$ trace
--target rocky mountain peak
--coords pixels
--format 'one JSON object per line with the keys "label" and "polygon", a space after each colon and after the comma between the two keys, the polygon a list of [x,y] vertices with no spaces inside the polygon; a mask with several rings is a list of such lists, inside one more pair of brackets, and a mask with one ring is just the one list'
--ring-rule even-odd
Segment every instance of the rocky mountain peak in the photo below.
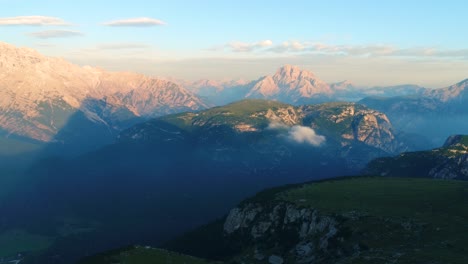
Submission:
{"label": "rocky mountain peak", "polygon": [[246,98],[259,98],[274,99],[289,103],[296,103],[305,98],[311,99],[310,98],[318,96],[323,96],[331,94],[332,92],[329,85],[315,76],[312,72],[298,68],[300,67],[290,65],[286,65],[277,70],[277,72],[273,75],[265,76],[257,82],[246,96]]}
{"label": "rocky mountain peak", "polygon": [[316,78],[314,74],[310,71],[301,69],[297,66],[290,65],[286,65],[278,69],[274,76],[275,79],[279,80],[283,79],[294,80],[300,78]]}

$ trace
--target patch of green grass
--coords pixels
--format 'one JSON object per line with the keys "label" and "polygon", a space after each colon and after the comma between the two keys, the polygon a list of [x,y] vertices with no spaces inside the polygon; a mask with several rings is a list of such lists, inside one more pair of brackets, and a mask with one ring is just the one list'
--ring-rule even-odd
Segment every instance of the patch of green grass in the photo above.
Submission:
{"label": "patch of green grass", "polygon": [[380,215],[397,217],[410,216],[425,217],[426,214],[430,214],[430,218],[425,220],[431,221],[440,213],[449,213],[454,216],[459,216],[468,219],[468,182],[409,178],[389,178],[371,177],[361,178],[357,177],[345,180],[333,180],[310,184],[282,193],[281,198],[295,203],[302,199],[307,199],[299,204],[331,212],[344,212],[352,210],[358,210]]}
{"label": "patch of green grass", "polygon": [[216,107],[197,113],[185,113],[166,116],[159,119],[177,126],[187,131],[191,131],[194,129],[193,124],[196,123],[203,124],[207,123],[215,125],[231,125],[244,122],[256,126],[265,126],[269,123],[264,117],[254,118],[251,115],[271,109],[276,110],[280,108],[290,107],[290,105],[274,101],[252,99],[248,99],[226,105],[227,106]]}
{"label": "patch of green grass", "polygon": [[165,264],[203,264],[214,263],[202,259],[176,253],[160,249],[146,247],[136,246],[130,248],[119,250],[113,251],[95,256],[90,258],[85,259],[79,263],[82,264],[107,264],[114,263],[137,264],[148,264],[152,263]]}
{"label": "patch of green grass", "polygon": [[[396,253],[400,254],[397,263],[465,263],[468,257],[468,182],[410,178],[358,177],[344,180],[332,180],[308,184],[279,193],[277,199],[293,202],[301,206],[314,208],[326,214],[335,215],[352,212],[362,216],[357,220],[349,220],[343,224],[355,233],[359,242],[380,252],[370,251],[363,253],[368,258],[383,258],[389,261],[394,258]],[[360,257],[349,263],[369,263]]]}
{"label": "patch of green grass", "polygon": [[460,143],[466,146],[468,146],[468,135],[463,135],[461,138]]}
{"label": "patch of green grass", "polygon": [[15,229],[11,230],[8,230],[0,234],[0,257],[8,257],[16,254],[20,252],[38,252],[42,250],[47,249],[53,242],[53,238],[48,237],[29,233],[23,230],[19,229]]}

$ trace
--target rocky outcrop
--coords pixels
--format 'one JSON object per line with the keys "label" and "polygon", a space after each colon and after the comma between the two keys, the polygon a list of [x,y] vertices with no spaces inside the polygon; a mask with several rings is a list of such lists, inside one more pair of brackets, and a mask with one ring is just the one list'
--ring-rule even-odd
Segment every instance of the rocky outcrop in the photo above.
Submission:
{"label": "rocky outcrop", "polygon": [[[254,258],[261,256],[269,256],[268,263],[283,263],[284,259],[294,260],[294,263],[309,263],[323,259],[337,258],[343,255],[344,247],[349,248],[350,246],[343,235],[341,222],[346,221],[348,216],[340,215],[327,215],[313,208],[301,207],[295,204],[284,202],[278,202],[265,205],[251,203],[232,209],[225,220],[224,227],[224,233],[227,239],[242,239],[247,243],[251,244],[256,248]],[[359,248],[357,244],[350,247]]]}
{"label": "rocky outcrop", "polygon": [[378,111],[353,103],[328,103],[320,105],[302,107],[302,112],[304,112],[304,123],[320,130],[320,126],[333,126],[337,128],[334,131],[336,136],[342,140],[342,146],[349,145],[351,141],[356,141],[372,147],[380,149],[388,153],[396,153],[404,150],[408,147],[397,139],[391,123],[386,115]]}
{"label": "rocky outcrop", "polygon": [[432,178],[443,179],[468,179],[468,153],[463,155],[455,156],[448,158],[440,158],[433,168],[429,170],[428,176]]}

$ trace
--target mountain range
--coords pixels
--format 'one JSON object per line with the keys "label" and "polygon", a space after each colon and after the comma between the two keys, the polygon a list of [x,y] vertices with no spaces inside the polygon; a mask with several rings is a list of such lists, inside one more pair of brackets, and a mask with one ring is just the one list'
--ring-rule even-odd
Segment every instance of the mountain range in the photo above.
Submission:
{"label": "mountain range", "polygon": [[[61,149],[76,149],[71,152],[82,153],[114,141],[119,132],[139,122],[167,114],[205,109],[214,105],[222,105],[247,98],[266,99],[297,105],[337,101],[356,101],[387,114],[395,126],[396,130],[428,137],[433,143],[425,148],[432,147],[447,137],[453,127],[460,128],[454,132],[461,133],[465,126],[461,121],[465,114],[463,106],[467,98],[465,90],[467,80],[443,89],[428,89],[414,85],[404,85],[388,87],[359,87],[348,81],[329,84],[323,81],[310,71],[301,69],[297,66],[287,65],[280,68],[272,75],[268,75],[253,81],[233,80],[222,81],[204,80],[193,82],[160,79],[129,72],[115,73],[87,66],[82,67],[69,63],[63,59],[46,57],[31,49],[15,47],[5,43],[0,43],[0,79],[2,88],[0,92],[0,141],[10,145],[14,144],[19,145],[53,143]],[[450,127],[438,129],[436,133],[426,135],[428,116],[436,115],[441,127]],[[447,123],[440,113],[455,113]],[[0,156],[6,151],[0,148]],[[418,112],[425,112],[423,117]]]}
{"label": "mountain range", "polygon": [[274,73],[249,82],[244,80],[231,80],[225,81],[201,80],[191,82],[180,80],[172,80],[215,105],[222,105],[236,101],[251,98],[273,100],[279,101],[295,105],[339,101],[357,101],[369,96],[382,96],[389,97],[394,96],[421,95],[430,90],[416,85],[408,85],[370,87],[358,86],[349,81],[345,81],[329,84],[322,80],[312,72],[292,65],[284,65]]}
{"label": "mountain range", "polygon": [[[464,197],[465,183],[456,182],[434,189],[435,183],[428,180],[395,179],[390,176],[467,180],[467,136],[451,136],[441,148],[434,147],[451,135],[467,133],[468,80],[442,89],[429,89],[414,85],[383,87],[359,87],[348,81],[329,83],[321,80],[312,72],[287,64],[271,74],[252,81],[234,80],[219,81],[207,80],[192,82],[151,77],[135,73],[106,71],[88,66],[77,66],[62,59],[46,57],[31,49],[19,48],[0,42],[0,187],[0,243],[8,238],[42,241],[41,248],[14,251],[35,251],[28,263],[70,263],[84,256],[112,248],[141,243],[160,244],[221,216],[220,221],[196,231],[206,237],[212,235],[216,238],[207,242],[190,233],[169,245],[170,249],[205,258],[236,262],[305,263],[349,263],[355,260],[385,259],[393,263],[401,257],[409,264],[419,258],[425,260],[418,252],[444,252],[456,255],[464,250],[448,239],[465,242],[451,227],[460,223],[435,220],[405,210],[404,203],[393,205],[399,191],[414,209],[424,208],[424,216],[439,206],[429,206],[422,193],[432,195],[430,203],[446,206],[438,194],[451,197],[448,203]],[[150,248],[132,247],[126,249],[126,255],[141,252],[168,258],[174,257],[173,253]],[[357,180],[325,181],[333,177],[362,173],[384,176]],[[309,184],[271,189],[239,204],[241,200],[265,188],[304,182],[315,181]],[[466,216],[458,207],[450,213],[458,220]],[[375,245],[384,238],[396,243]],[[379,194],[387,192],[395,195],[389,200]],[[446,236],[437,233],[437,227],[449,231]],[[173,259],[184,261],[192,257],[183,255]],[[111,254],[104,257],[113,263],[117,259]],[[421,230],[429,230],[430,237],[422,236]],[[397,218],[386,215],[386,210],[396,214]],[[342,208],[338,201],[351,203]],[[449,196],[453,190],[459,190],[456,196]],[[444,239],[426,246],[433,239]],[[203,251],[191,250],[200,245]],[[239,246],[239,238],[247,243]],[[398,250],[402,255],[389,254]],[[221,217],[233,207],[227,216]]]}
{"label": "mountain range", "polygon": [[[25,48],[18,48],[5,43],[0,43],[0,130],[5,137],[14,138],[25,138],[43,142],[74,142],[75,144],[86,143],[86,139],[82,140],[77,139],[76,131],[65,131],[61,129],[66,126],[70,127],[71,122],[79,123],[82,134],[86,131],[86,127],[91,127],[91,132],[100,136],[101,144],[111,142],[119,132],[137,122],[148,118],[176,112],[202,109],[208,106],[195,95],[172,82],[157,79],[134,73],[114,73],[87,66],[82,67],[69,63],[63,59],[46,57],[31,49]],[[93,134],[84,135],[88,140]]]}
{"label": "mountain range", "polygon": [[440,146],[448,136],[455,134],[465,134],[468,129],[468,122],[466,122],[468,115],[468,109],[466,106],[468,103],[468,79],[448,87],[424,91],[424,93],[405,96],[383,97],[367,97],[358,102],[369,107],[386,113],[394,125],[397,130],[423,135],[430,140],[432,148]]}

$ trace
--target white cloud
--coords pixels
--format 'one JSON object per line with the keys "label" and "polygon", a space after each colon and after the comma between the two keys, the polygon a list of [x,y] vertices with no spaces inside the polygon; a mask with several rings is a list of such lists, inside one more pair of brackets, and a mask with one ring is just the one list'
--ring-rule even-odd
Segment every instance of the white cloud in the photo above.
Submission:
{"label": "white cloud", "polygon": [[287,131],[287,137],[288,139],[300,144],[309,144],[315,146],[319,146],[326,141],[326,137],[319,135],[317,135],[313,129],[309,127],[297,125],[291,127],[281,122],[277,121],[271,121],[266,129],[271,130]]}
{"label": "white cloud", "polygon": [[139,17],[141,18],[134,18],[119,20],[107,22],[103,23],[103,25],[115,27],[143,27],[160,26],[165,25],[167,24],[163,21],[156,19],[144,17]]}
{"label": "white cloud", "polygon": [[312,128],[303,126],[296,125],[291,128],[288,133],[288,138],[298,143],[306,143],[315,146],[319,146],[323,143],[325,142],[325,137],[320,135],[317,135],[315,131]]}
{"label": "white cloud", "polygon": [[47,30],[45,31],[33,32],[28,34],[28,35],[33,37],[42,39],[57,38],[63,38],[70,37],[83,36],[84,34],[78,31],[64,30]]}
{"label": "white cloud", "polygon": [[264,40],[257,42],[253,43],[239,42],[232,42],[224,45],[224,48],[228,48],[230,50],[234,52],[250,52],[268,47],[273,45],[273,42],[270,40]]}
{"label": "white cloud", "polygon": [[261,41],[257,43],[256,42],[256,46],[263,47],[267,47],[273,45],[273,42],[270,40],[265,40]]}
{"label": "white cloud", "polygon": [[290,128],[290,127],[283,123],[277,121],[273,121],[271,122],[270,122],[267,128],[269,130],[286,130]]}
{"label": "white cloud", "polygon": [[55,17],[39,16],[18,16],[16,17],[0,18],[0,26],[19,26],[23,25],[32,26],[59,26],[70,25],[62,19],[60,18]]}

